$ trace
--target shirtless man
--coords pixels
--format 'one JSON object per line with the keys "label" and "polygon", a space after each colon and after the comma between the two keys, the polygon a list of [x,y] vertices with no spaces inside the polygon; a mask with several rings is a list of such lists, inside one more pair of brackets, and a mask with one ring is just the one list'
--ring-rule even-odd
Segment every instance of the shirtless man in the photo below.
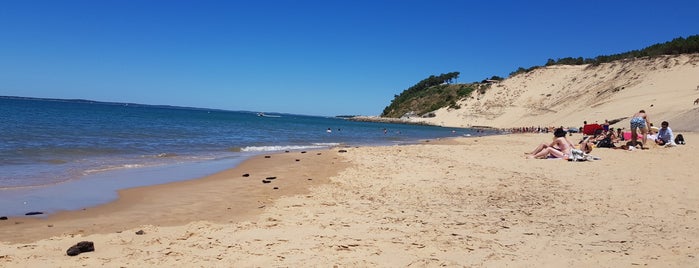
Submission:
{"label": "shirtless man", "polygon": [[647,115],[644,110],[640,110],[639,112],[633,115],[630,121],[631,133],[631,142],[632,146],[636,146],[638,137],[637,129],[640,129],[642,136],[642,145],[641,143],[642,148],[646,144],[647,140],[647,134],[650,129],[650,123]]}

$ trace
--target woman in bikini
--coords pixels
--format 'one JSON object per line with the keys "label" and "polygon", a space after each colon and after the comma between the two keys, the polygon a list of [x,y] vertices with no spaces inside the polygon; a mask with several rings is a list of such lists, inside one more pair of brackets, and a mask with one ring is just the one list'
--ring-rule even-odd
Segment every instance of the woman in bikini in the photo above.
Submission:
{"label": "woman in bikini", "polygon": [[648,116],[644,110],[640,110],[638,113],[634,114],[630,121],[631,133],[631,146],[636,146],[638,137],[637,129],[640,129],[642,136],[642,143],[641,145],[642,149],[647,149],[643,147],[647,141],[647,133],[650,128],[650,124]]}
{"label": "woman in bikini", "polygon": [[566,132],[561,128],[559,128],[554,131],[554,139],[551,144],[542,143],[535,149],[527,155],[527,158],[535,158],[542,159],[551,156],[558,158],[567,159],[571,154],[571,152],[574,147],[572,143],[568,140],[566,136]]}

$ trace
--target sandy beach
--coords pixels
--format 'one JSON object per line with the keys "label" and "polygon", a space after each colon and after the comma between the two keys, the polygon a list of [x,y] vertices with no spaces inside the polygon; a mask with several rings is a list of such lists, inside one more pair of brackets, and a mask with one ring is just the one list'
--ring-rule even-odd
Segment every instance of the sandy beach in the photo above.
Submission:
{"label": "sandy beach", "polygon": [[[699,182],[693,176],[699,161],[695,156],[697,133],[683,133],[688,141],[687,145],[670,148],[653,147],[642,152],[596,148],[591,154],[602,159],[588,162],[525,159],[523,152],[551,139],[551,134],[519,134],[424,142],[416,145],[346,148],[321,151],[284,153],[253,159],[234,169],[203,179],[124,191],[118,202],[81,211],[63,213],[43,220],[10,219],[1,223],[0,267],[73,267],[192,266],[371,267],[502,266],[529,267],[696,267],[699,244]],[[66,249],[80,241],[94,241],[95,251],[72,257],[66,256]],[[272,183],[264,184],[259,181],[268,176],[279,176]],[[242,177],[242,172],[252,174],[247,178]]]}
{"label": "sandy beach", "polygon": [[[415,145],[340,148],[303,152],[296,151],[255,157],[234,168],[205,178],[120,191],[120,200],[102,206],[58,213],[47,218],[11,218],[0,222],[0,267],[143,267],[438,267],[699,267],[699,181],[696,176],[699,125],[696,120],[699,107],[693,104],[698,88],[699,54],[624,61],[596,66],[552,66],[510,78],[481,94],[461,101],[462,109],[439,109],[434,118],[410,120],[448,126],[486,126],[500,128],[540,126],[579,126],[585,121],[621,120],[611,127],[629,129],[628,117],[640,109],[648,110],[650,122],[670,121],[670,128],[684,135],[688,144],[670,148],[651,146],[649,150],[632,151],[597,148],[591,154],[601,159],[587,162],[527,159],[524,153],[553,138],[551,134],[518,134],[425,141]],[[81,241],[94,241],[95,251],[69,258],[65,250]],[[583,136],[574,133],[570,140],[577,141]]]}

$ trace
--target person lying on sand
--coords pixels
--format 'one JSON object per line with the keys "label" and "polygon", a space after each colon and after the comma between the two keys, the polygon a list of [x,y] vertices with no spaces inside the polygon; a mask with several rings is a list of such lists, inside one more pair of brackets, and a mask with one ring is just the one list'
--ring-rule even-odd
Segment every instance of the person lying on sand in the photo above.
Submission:
{"label": "person lying on sand", "polygon": [[589,154],[592,150],[594,146],[594,142],[590,140],[590,136],[583,138],[584,139],[579,142],[579,149],[585,153],[585,154]]}
{"label": "person lying on sand", "polygon": [[561,128],[557,128],[554,132],[554,139],[550,144],[542,143],[530,153],[528,153],[527,158],[531,158],[542,159],[552,157],[566,159],[571,155],[571,151],[575,146],[568,140],[566,136],[566,132]]}

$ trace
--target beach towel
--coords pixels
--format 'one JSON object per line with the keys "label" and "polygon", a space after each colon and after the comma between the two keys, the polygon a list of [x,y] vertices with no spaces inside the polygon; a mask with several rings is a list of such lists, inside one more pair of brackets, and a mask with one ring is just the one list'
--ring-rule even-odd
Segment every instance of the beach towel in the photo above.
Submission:
{"label": "beach towel", "polygon": [[573,149],[571,152],[571,156],[569,156],[568,161],[576,162],[589,161],[595,160],[599,160],[602,158],[592,156],[583,152],[582,150],[577,149]]}
{"label": "beach towel", "polygon": [[588,124],[584,126],[583,127],[583,134],[588,135],[594,135],[597,130],[603,130],[603,128],[601,125],[597,124]]}

